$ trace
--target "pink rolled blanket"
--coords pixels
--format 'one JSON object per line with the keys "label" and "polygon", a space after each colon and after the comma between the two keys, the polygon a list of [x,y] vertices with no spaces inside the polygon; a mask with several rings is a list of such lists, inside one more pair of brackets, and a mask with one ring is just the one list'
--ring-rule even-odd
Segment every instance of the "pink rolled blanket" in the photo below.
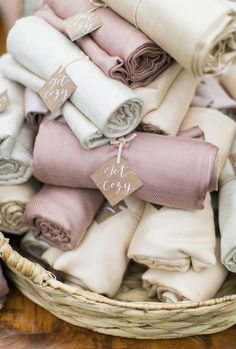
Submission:
{"label": "pink rolled blanket", "polygon": [[53,246],[65,251],[71,250],[79,245],[83,238],[89,226],[92,222],[98,210],[104,201],[102,194],[98,190],[80,189],[72,189],[70,188],[45,185],[39,193],[34,196],[27,206],[23,219],[25,224],[32,230],[36,238],[46,242]]}
{"label": "pink rolled blanket", "polygon": [[26,87],[25,94],[25,115],[26,121],[30,128],[37,132],[41,122],[48,120],[52,120],[58,118],[61,114],[61,112],[59,111],[55,113],[51,113],[47,108],[40,97],[37,93],[27,88]]}
{"label": "pink rolled blanket", "polygon": [[[135,196],[150,202],[166,206],[190,210],[195,209],[202,209],[206,192],[217,189],[217,147],[203,141],[181,137],[166,136],[144,133],[137,133],[137,137],[124,147],[122,155],[144,184],[143,186],[134,192]],[[36,178],[45,183],[76,188],[97,188],[89,176],[106,163],[117,156],[117,147],[113,145],[106,145],[96,149],[84,150],[67,125],[51,121],[42,124],[36,139],[33,161],[33,171]]]}
{"label": "pink rolled blanket", "polygon": [[9,290],[7,283],[3,274],[1,266],[0,267],[0,310],[2,309],[5,303],[7,294],[8,294]]}
{"label": "pink rolled blanket", "polygon": [[[169,66],[173,63],[173,59],[162,49],[143,33],[118,15],[112,10],[108,8],[101,8],[96,10],[96,13],[100,18],[102,22],[102,27],[79,39],[76,42],[91,59],[94,63],[102,69],[106,75],[118,80],[133,88],[141,86],[145,86],[155,79],[159,75]],[[47,0],[44,7],[36,14],[43,18],[59,30],[65,33],[64,27],[61,19],[66,19],[73,16],[85,13],[94,7],[89,0],[69,0],[65,2],[56,0]]]}

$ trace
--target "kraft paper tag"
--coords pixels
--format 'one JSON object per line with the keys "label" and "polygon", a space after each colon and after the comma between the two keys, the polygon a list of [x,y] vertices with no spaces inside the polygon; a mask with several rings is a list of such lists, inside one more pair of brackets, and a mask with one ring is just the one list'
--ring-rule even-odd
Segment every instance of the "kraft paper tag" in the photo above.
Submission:
{"label": "kraft paper tag", "polygon": [[52,75],[45,83],[40,90],[39,93],[43,101],[49,110],[53,113],[58,111],[68,99],[76,89],[77,87],[71,79],[64,68],[61,67],[55,71]]}
{"label": "kraft paper tag", "polygon": [[236,154],[231,154],[229,157],[230,160],[234,170],[236,176]]}
{"label": "kraft paper tag", "polygon": [[11,104],[8,94],[8,92],[7,91],[3,91],[5,92],[0,93],[0,112],[1,112],[7,109]]}
{"label": "kraft paper tag", "polygon": [[96,215],[95,220],[98,224],[100,224],[114,216],[122,211],[122,207],[124,208],[128,208],[128,207],[125,202],[126,201],[122,201],[118,204],[113,207],[111,206],[109,202],[106,201],[102,207],[101,207]]}
{"label": "kraft paper tag", "polygon": [[63,24],[69,37],[70,37],[71,41],[74,41],[98,29],[98,28],[102,27],[102,22],[99,16],[95,12],[91,12],[87,11],[89,12],[83,13],[84,14],[74,16],[64,21]]}
{"label": "kraft paper tag", "polygon": [[127,197],[143,185],[142,181],[138,177],[129,165],[127,160],[121,158],[120,164],[117,164],[116,158],[111,160],[104,165],[94,173],[90,177],[112,206],[114,206]]}

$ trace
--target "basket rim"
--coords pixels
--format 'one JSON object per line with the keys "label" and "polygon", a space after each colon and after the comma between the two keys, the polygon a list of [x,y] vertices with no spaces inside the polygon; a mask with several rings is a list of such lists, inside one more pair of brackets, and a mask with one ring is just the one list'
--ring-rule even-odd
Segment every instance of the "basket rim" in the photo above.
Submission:
{"label": "basket rim", "polygon": [[197,309],[206,307],[225,306],[229,303],[233,303],[236,302],[236,294],[210,299],[211,300],[192,302],[194,301],[184,301],[173,304],[157,302],[128,302],[111,299],[105,296],[68,285],[63,283],[56,278],[56,276],[37,263],[32,262],[21,255],[12,248],[9,243],[9,239],[5,238],[3,234],[0,231],[0,257],[11,272],[18,275],[34,285],[42,289],[55,292],[62,293],[68,296],[74,297],[94,304],[101,304],[109,306],[125,308],[126,309],[144,311],[174,311],[191,309]]}

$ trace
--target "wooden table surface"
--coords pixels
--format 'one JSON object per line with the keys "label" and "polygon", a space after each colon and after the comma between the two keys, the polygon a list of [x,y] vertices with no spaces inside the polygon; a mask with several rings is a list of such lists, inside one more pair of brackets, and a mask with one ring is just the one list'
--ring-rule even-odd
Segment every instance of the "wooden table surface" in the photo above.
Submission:
{"label": "wooden table surface", "polygon": [[11,285],[11,291],[7,302],[4,308],[0,313],[0,349],[6,349],[9,345],[9,349],[109,349],[113,348],[118,349],[215,349],[236,349],[236,327],[230,329],[218,334],[173,340],[138,340],[126,339],[98,334],[94,332],[68,324],[63,321],[58,319],[40,307],[30,301]]}
{"label": "wooden table surface", "polygon": [[[14,286],[10,285],[11,291],[5,307],[0,313],[0,349],[7,349],[8,345],[10,349],[109,349],[113,348],[120,349],[196,349],[236,349],[236,327],[230,329],[222,333],[205,336],[198,336],[184,339],[172,340],[136,340],[126,339],[103,335],[65,323],[33,303],[16,290]],[[0,53],[3,53],[5,49],[5,38],[4,31],[0,21]]]}

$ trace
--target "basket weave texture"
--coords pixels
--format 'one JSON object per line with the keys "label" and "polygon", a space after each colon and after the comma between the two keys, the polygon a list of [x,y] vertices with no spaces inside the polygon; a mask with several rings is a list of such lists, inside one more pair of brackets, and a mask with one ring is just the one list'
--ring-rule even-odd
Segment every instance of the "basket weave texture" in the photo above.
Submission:
{"label": "basket weave texture", "polygon": [[112,299],[90,292],[77,289],[58,281],[54,275],[38,264],[34,263],[23,257],[9,245],[9,241],[0,232],[0,246],[1,256],[7,268],[6,273],[24,295],[56,316],[72,324],[106,334],[130,338],[149,339],[175,338],[220,332],[236,324],[236,275],[231,274],[222,287],[215,299],[202,302],[182,302],[175,304],[167,304],[156,302],[146,301],[144,293],[141,288],[141,282],[137,272],[127,275],[116,298]]}

